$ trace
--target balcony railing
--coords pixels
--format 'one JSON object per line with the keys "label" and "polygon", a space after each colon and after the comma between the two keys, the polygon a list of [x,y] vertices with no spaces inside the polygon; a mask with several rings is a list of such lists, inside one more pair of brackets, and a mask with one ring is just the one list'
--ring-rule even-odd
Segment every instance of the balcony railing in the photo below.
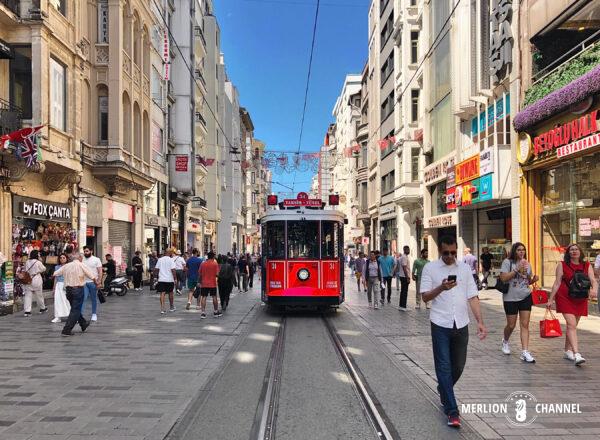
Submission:
{"label": "balcony railing", "polygon": [[17,15],[19,15],[19,12],[20,0],[0,0],[0,4],[4,5],[5,6],[10,10]]}
{"label": "balcony railing", "polygon": [[196,112],[195,114],[195,118],[196,122],[198,122],[202,124],[202,125],[206,127],[206,120],[205,120],[200,112]]}
{"label": "balcony railing", "polygon": [[200,38],[204,45],[205,47],[206,45],[206,41],[203,32],[202,28],[199,26],[195,26],[194,29],[194,36],[198,38]]}
{"label": "balcony railing", "polygon": [[7,101],[0,99],[0,135],[8,134],[21,128],[22,112],[20,108],[14,105]]}

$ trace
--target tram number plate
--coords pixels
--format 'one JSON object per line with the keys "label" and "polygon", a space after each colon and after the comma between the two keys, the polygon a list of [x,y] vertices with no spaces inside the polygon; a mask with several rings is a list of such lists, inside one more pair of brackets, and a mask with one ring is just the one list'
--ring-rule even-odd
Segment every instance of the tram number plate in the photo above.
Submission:
{"label": "tram number plate", "polygon": [[282,287],[282,282],[280,281],[270,281],[269,287],[273,289],[281,289]]}
{"label": "tram number plate", "polygon": [[337,281],[327,281],[325,287],[327,289],[336,289],[338,286]]}

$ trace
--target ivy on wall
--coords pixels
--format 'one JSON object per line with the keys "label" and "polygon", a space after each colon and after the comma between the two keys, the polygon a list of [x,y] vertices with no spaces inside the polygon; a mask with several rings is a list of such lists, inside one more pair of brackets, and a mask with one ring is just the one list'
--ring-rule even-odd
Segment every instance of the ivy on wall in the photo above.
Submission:
{"label": "ivy on wall", "polygon": [[555,91],[563,87],[592,70],[596,66],[600,64],[600,41],[578,56],[567,62],[551,73],[545,78],[528,89],[525,94],[524,105],[528,106]]}

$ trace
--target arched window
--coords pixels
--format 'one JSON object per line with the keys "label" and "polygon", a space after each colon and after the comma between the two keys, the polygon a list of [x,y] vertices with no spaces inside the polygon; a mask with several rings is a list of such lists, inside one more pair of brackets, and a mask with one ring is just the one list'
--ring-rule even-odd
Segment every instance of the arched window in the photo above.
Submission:
{"label": "arched window", "polygon": [[97,100],[98,116],[98,127],[97,132],[98,144],[102,145],[108,143],[109,119],[109,105],[108,88],[104,85],[98,85],[97,90],[98,102]]}
{"label": "arched window", "polygon": [[150,140],[150,124],[148,114],[145,110],[143,116],[143,158],[146,162],[151,163]]}
{"label": "arched window", "polygon": [[80,114],[81,122],[80,120],[81,128],[81,139],[84,141],[89,143],[91,141],[90,130],[90,117],[91,113],[90,108],[91,100],[90,95],[91,97],[90,84],[85,78],[83,81],[82,88],[81,112]]}
{"label": "arched window", "polygon": [[151,43],[148,28],[144,26],[143,35],[143,71],[146,77],[150,78],[150,72],[151,66],[150,53]]}
{"label": "arched window", "polygon": [[133,119],[134,117],[134,137],[133,142],[134,150],[134,155],[139,158],[143,157],[142,156],[142,144],[143,140],[142,137],[141,114],[140,107],[136,101],[134,104]]}
{"label": "arched window", "polygon": [[136,12],[133,21],[133,60],[135,64],[139,67],[141,67],[141,38],[142,38],[140,30],[140,22]]}
{"label": "arched window", "polygon": [[123,125],[123,149],[131,153],[132,151],[131,145],[132,145],[131,133],[132,125],[131,101],[126,91],[123,95],[123,119],[122,117]]}
{"label": "arched window", "polygon": [[122,16],[123,40],[123,48],[127,54],[131,57],[131,37],[132,39],[131,30],[132,32],[131,26],[131,22],[128,12],[127,14],[128,6],[129,5],[125,5],[123,9]]}

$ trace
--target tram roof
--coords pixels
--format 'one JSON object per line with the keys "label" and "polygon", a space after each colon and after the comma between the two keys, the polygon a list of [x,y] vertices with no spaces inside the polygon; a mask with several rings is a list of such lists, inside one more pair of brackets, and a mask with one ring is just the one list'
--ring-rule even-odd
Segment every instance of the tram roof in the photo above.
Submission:
{"label": "tram roof", "polygon": [[321,220],[344,221],[345,216],[342,212],[335,210],[317,210],[311,209],[300,208],[296,209],[290,209],[282,210],[272,209],[267,211],[265,215],[261,219],[261,223],[272,221],[291,220],[299,219],[301,217],[307,220],[312,220],[314,221]]}

